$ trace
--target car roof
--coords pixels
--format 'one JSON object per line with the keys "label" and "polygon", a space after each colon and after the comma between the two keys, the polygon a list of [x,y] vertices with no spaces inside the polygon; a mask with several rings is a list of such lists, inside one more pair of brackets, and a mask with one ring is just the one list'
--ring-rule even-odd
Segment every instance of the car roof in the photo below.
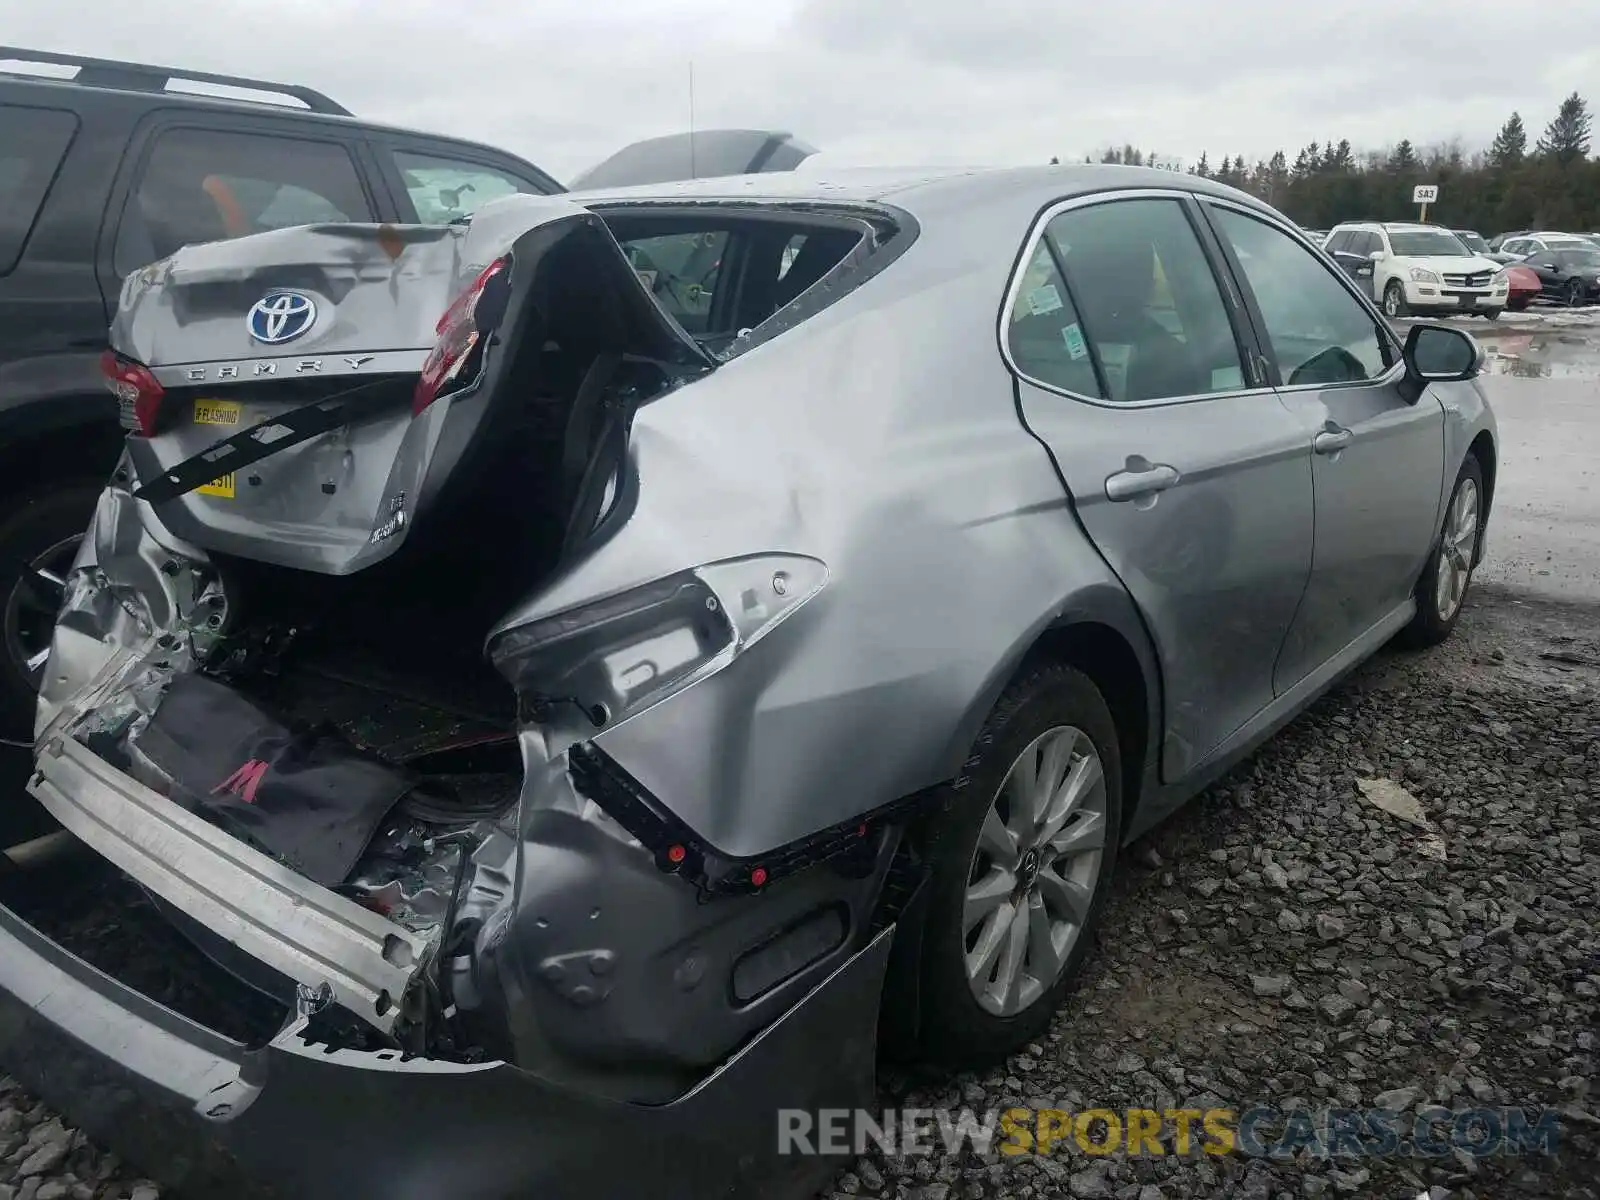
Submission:
{"label": "car roof", "polygon": [[1224,198],[1270,214],[1275,211],[1247,193],[1199,177],[1153,168],[1098,164],[1015,167],[849,168],[810,170],[804,164],[794,171],[671,182],[634,187],[571,192],[565,198],[586,205],[680,200],[692,203],[792,203],[892,205],[917,214],[950,206],[1002,205],[1041,208],[1057,200],[1121,189],[1171,189]]}
{"label": "car roof", "polygon": [[[68,107],[86,103],[123,103],[149,109],[178,107],[210,111],[224,110],[243,114],[293,117],[296,121],[317,122],[346,129],[431,138],[504,156],[505,150],[449,134],[437,134],[369,120],[348,112],[334,113],[288,103],[188,91],[160,90],[81,83],[76,79],[0,70],[0,88],[39,89],[42,102]],[[273,95],[274,84],[262,83],[256,88],[238,87]]]}

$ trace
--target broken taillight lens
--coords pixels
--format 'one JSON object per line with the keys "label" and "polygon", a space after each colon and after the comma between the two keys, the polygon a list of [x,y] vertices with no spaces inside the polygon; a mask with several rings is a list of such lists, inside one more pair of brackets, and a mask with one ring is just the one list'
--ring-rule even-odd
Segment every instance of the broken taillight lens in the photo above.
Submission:
{"label": "broken taillight lens", "polygon": [[164,389],[149,368],[108,348],[101,355],[101,367],[107,388],[118,398],[120,420],[123,427],[146,437],[153,436],[156,430]]}
{"label": "broken taillight lens", "polygon": [[826,565],[817,559],[789,554],[770,554],[713,563],[507,629],[493,638],[487,650],[491,661],[525,699],[573,700],[597,727],[617,724],[723,667],[759,641],[823,589],[828,577]]}
{"label": "broken taillight lens", "polygon": [[439,399],[465,389],[475,383],[482,369],[484,344],[503,318],[509,285],[511,259],[508,254],[489,264],[469,287],[451,303],[436,325],[437,341],[424,363],[414,393],[413,412],[418,415]]}

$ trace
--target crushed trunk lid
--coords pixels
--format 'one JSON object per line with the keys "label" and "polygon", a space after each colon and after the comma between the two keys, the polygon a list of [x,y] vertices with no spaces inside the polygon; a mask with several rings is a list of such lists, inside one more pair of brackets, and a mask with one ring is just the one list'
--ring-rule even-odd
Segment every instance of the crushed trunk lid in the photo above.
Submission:
{"label": "crushed trunk lid", "polygon": [[714,360],[651,298],[600,217],[561,198],[516,196],[485,206],[470,222],[447,226],[313,225],[192,247],[128,277],[111,335],[114,353],[150,369],[158,386],[152,428],[129,439],[140,492],[174,533],[205,549],[331,575],[349,574],[394,554],[429,515],[515,441],[521,470],[534,478],[564,476],[566,486],[545,489],[546,520],[563,523],[605,415],[711,369]]}

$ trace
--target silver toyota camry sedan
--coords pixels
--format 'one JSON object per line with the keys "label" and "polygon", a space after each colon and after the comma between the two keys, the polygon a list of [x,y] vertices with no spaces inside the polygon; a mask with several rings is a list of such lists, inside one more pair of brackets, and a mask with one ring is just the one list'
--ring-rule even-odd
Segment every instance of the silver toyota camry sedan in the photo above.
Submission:
{"label": "silver toyota camry sedan", "polygon": [[[825,1163],[779,1156],[775,1111],[869,1104],[880,1049],[958,1065],[996,1059],[1040,1034],[1091,945],[1120,852],[1392,638],[1438,643],[1458,621],[1493,499],[1498,448],[1474,342],[1460,331],[1422,323],[1403,339],[1297,227],[1254,199],[1203,179],[1135,168],[1090,166],[934,174],[764,175],[496,202],[448,228],[311,225],[186,249],[127,278],[103,367],[130,434],[68,581],[37,717],[32,799],[84,843],[109,892],[67,888],[0,911],[0,1058],[90,1130],[181,1185],[277,1188],[295,1196],[803,1195]],[[154,995],[71,904],[109,893],[151,918],[114,936],[156,938],[205,987]]]}

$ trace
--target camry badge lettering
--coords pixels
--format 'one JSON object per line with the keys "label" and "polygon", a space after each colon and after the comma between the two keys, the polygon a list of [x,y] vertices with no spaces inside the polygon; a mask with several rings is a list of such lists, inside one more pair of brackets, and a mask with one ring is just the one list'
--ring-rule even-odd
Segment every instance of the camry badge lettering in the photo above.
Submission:
{"label": "camry badge lettering", "polygon": [[[219,381],[240,379],[245,371],[256,377],[278,375],[281,361],[264,360],[248,364],[234,364],[211,367],[202,366],[185,368],[183,374],[185,382],[202,382],[212,379]],[[292,370],[296,375],[318,374],[328,370],[333,360],[321,358],[304,358],[283,364],[285,371]],[[342,356],[338,361],[351,371],[356,371],[376,360],[374,355]]]}

